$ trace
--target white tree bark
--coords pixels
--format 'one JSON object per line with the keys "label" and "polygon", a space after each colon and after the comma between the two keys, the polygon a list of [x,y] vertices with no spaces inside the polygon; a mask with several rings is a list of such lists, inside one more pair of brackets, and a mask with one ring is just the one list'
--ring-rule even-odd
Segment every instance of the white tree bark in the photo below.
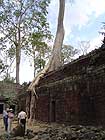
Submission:
{"label": "white tree bark", "polygon": [[30,89],[33,94],[32,95],[30,109],[30,120],[32,120],[33,114],[34,113],[33,110],[35,107],[34,105],[36,104],[34,103],[37,98],[38,98],[36,93],[35,88],[38,84],[41,77],[43,77],[45,74],[46,73],[50,71],[52,71],[56,69],[61,66],[61,48],[63,44],[64,36],[64,29],[63,22],[64,18],[65,4],[65,0],[59,0],[59,11],[58,22],[56,35],[55,40],[53,47],[53,50],[52,55],[48,63],[45,67],[33,80],[28,89],[29,91]]}

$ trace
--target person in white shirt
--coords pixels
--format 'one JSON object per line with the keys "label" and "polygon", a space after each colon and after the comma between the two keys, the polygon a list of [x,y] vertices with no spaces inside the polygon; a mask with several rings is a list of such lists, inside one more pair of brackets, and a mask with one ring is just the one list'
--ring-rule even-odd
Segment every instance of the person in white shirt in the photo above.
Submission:
{"label": "person in white shirt", "polygon": [[24,135],[25,133],[26,121],[27,116],[25,111],[23,111],[22,108],[18,115],[19,124],[23,126],[24,131]]}

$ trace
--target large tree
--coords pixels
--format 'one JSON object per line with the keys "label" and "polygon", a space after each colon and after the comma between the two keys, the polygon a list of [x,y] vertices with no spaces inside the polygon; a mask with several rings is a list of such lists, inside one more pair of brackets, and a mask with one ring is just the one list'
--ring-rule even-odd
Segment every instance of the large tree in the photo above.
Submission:
{"label": "large tree", "polygon": [[33,63],[34,67],[34,78],[36,74],[36,73],[42,70],[43,69],[48,58],[51,51],[51,46],[48,45],[48,43],[51,39],[52,36],[51,36],[50,32],[42,33],[42,31],[38,31],[40,32],[35,32],[31,35],[29,39],[30,45],[25,48],[25,53],[28,57],[29,59],[30,57],[31,66]]}
{"label": "large tree", "polygon": [[2,64],[3,68],[1,75],[0,74],[0,78],[3,80],[4,79],[9,79],[12,77],[10,75],[14,72],[15,66],[12,64],[14,64],[15,56],[14,55],[15,51],[14,53],[15,50],[11,48],[8,49],[8,51],[6,47],[2,47],[1,45],[0,52],[0,58],[2,61],[3,66]]}
{"label": "large tree", "polygon": [[73,60],[74,60],[75,55],[78,54],[79,50],[75,49],[73,46],[69,45],[63,45],[62,48],[61,52],[62,52],[61,56],[62,64],[65,64],[71,62]]}
{"label": "large tree", "polygon": [[86,55],[88,53],[90,46],[90,41],[80,41],[79,44],[80,52],[82,55]]}
{"label": "large tree", "polygon": [[40,73],[38,73],[38,74],[34,79],[30,85],[28,89],[31,90],[32,93],[31,98],[30,113],[30,123],[32,119],[33,119],[35,115],[35,103],[37,96],[36,91],[35,89],[39,82],[40,78],[44,76],[45,73],[56,69],[61,66],[61,49],[63,44],[64,34],[64,29],[63,22],[64,18],[65,4],[65,0],[59,0],[59,9],[58,22],[56,35],[55,40],[53,47],[53,49],[52,53],[51,58],[50,58],[48,63]]}
{"label": "large tree", "polygon": [[14,48],[16,53],[16,82],[19,83],[19,69],[21,57],[21,49],[29,45],[29,38],[33,32],[37,32],[42,31],[40,32],[45,33],[47,32],[49,27],[48,26],[46,17],[47,13],[47,7],[49,3],[49,0],[3,0],[1,1],[0,2],[0,34],[2,34],[2,37],[0,37],[0,45],[4,46],[5,45]]}
{"label": "large tree", "polygon": [[1,75],[4,71],[5,71],[8,66],[4,64],[2,60],[0,58],[0,77]]}

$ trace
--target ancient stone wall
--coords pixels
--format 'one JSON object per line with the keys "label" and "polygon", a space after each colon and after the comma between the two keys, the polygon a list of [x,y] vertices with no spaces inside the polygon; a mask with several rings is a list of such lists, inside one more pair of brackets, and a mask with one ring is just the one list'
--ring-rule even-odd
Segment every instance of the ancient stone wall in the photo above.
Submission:
{"label": "ancient stone wall", "polygon": [[[76,124],[81,124],[90,125],[92,124],[97,125],[101,125],[105,124],[105,48],[103,47],[93,51],[87,55],[86,56],[82,56],[76,60],[70,63],[65,65],[57,70],[46,74],[41,80],[37,89],[38,100],[37,101],[35,111],[35,119],[42,121],[53,122]],[[28,102],[26,99],[27,105],[26,103],[26,107],[29,113],[30,102],[29,99],[30,99],[29,95],[27,96]]]}
{"label": "ancient stone wall", "polygon": [[0,81],[0,96],[4,96],[6,98],[10,98],[14,97],[18,94],[21,89],[21,86],[19,84],[11,83]]}
{"label": "ancient stone wall", "polygon": [[20,90],[21,90],[21,86],[19,84],[4,82],[5,81],[0,81],[0,114],[4,113],[3,112],[3,109],[7,107],[10,107],[14,109],[15,112],[17,108],[17,101],[16,97]]}
{"label": "ancient stone wall", "polygon": [[36,110],[37,112],[36,119],[46,121],[46,119],[50,122],[56,121],[57,122],[63,122],[73,124],[90,124],[99,125],[104,123],[105,121],[104,117],[105,115],[105,84],[105,49],[103,48],[99,48],[101,49],[96,50],[85,56],[83,56],[76,60],[75,61],[63,66],[64,67],[60,68],[56,71],[48,73],[45,77],[42,78],[40,82],[39,87],[37,90],[39,97]]}

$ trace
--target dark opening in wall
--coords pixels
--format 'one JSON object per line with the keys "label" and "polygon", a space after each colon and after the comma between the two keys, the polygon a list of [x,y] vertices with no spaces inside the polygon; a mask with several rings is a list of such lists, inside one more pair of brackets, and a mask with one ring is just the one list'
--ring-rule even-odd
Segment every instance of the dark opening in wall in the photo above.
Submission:
{"label": "dark opening in wall", "polygon": [[95,111],[94,98],[89,96],[84,95],[84,96],[81,97],[81,109],[80,113],[81,117],[80,116],[81,119],[81,123],[82,121],[84,125],[84,123],[87,124],[93,124],[95,120]]}
{"label": "dark opening in wall", "polygon": [[4,113],[3,112],[4,104],[0,104],[0,114]]}
{"label": "dark opening in wall", "polygon": [[51,121],[54,122],[56,121],[56,102],[54,101],[50,102],[52,103],[51,107],[52,105],[51,110]]}

